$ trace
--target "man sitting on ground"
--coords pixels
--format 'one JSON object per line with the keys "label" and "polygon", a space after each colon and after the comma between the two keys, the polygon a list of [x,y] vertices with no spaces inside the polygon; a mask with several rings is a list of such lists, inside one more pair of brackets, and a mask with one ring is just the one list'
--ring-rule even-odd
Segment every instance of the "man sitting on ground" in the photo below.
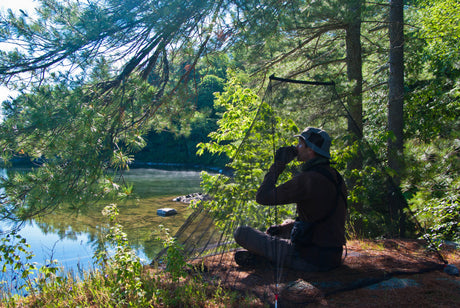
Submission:
{"label": "man sitting on ground", "polygon": [[[246,249],[235,252],[235,261],[242,266],[253,266],[263,258],[267,259],[272,263],[298,270],[307,271],[324,271],[333,269],[341,264],[343,246],[346,242],[345,234],[346,201],[347,191],[346,186],[340,174],[330,166],[330,151],[331,139],[325,131],[317,128],[307,127],[301,134],[294,136],[299,138],[297,147],[282,147],[275,153],[275,162],[270,168],[257,192],[256,200],[259,204],[268,206],[297,203],[297,215],[296,220],[289,220],[280,225],[271,227],[264,233],[247,226],[239,227],[234,233],[235,240],[241,246]],[[277,178],[284,170],[286,165],[296,157],[298,161],[303,161],[302,172],[295,176],[290,180],[276,187]]]}

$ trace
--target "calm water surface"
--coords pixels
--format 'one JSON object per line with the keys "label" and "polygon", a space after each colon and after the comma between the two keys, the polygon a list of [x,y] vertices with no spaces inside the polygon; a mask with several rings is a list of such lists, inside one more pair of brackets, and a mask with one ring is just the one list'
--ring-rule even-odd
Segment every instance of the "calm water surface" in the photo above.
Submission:
{"label": "calm water surface", "polygon": [[[138,196],[138,200],[119,205],[120,213],[119,218],[130,243],[144,262],[149,263],[162,248],[155,239],[158,235],[158,226],[161,224],[170,229],[172,234],[181,226],[191,212],[185,204],[171,201],[174,197],[200,191],[200,171],[175,171],[155,169],[132,169],[124,173],[124,181],[133,184],[134,193]],[[82,210],[78,213],[72,212],[56,212],[45,217],[27,222],[19,233],[26,239],[36,257],[31,262],[37,262],[39,266],[46,264],[47,260],[56,259],[65,269],[77,272],[81,269],[88,269],[92,267],[94,251],[104,243],[104,231],[108,226],[107,220],[101,213],[103,205]],[[157,208],[172,207],[178,211],[178,215],[167,217],[161,217],[156,214]],[[0,227],[4,231],[9,227],[3,223]],[[4,175],[6,171],[0,170]]]}

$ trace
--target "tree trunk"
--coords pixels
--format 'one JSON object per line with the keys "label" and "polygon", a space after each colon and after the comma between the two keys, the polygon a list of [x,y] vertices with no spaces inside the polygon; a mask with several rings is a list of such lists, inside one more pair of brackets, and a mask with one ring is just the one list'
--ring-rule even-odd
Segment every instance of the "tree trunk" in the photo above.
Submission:
{"label": "tree trunk", "polygon": [[390,0],[389,29],[390,46],[389,57],[389,80],[388,129],[390,133],[390,137],[388,141],[388,167],[393,170],[397,176],[393,176],[389,191],[389,207],[393,222],[394,229],[393,233],[403,236],[405,231],[404,225],[405,219],[403,210],[404,204],[399,191],[399,186],[401,181],[400,176],[404,169],[403,162],[403,133],[404,123],[403,114],[404,92],[404,60],[403,53],[404,41],[403,24],[404,20],[403,9],[403,0]]}
{"label": "tree trunk", "polygon": [[[348,80],[353,83],[352,95],[348,96],[347,102],[351,118],[348,119],[348,131],[352,136],[353,143],[360,143],[363,134],[362,113],[363,109],[362,104],[362,84],[363,80],[362,71],[362,53],[360,37],[361,33],[361,0],[349,1],[349,11],[352,15],[346,30],[347,73]],[[361,170],[363,166],[363,159],[360,151],[358,150],[357,154],[348,164],[347,168],[349,171],[357,169]],[[354,230],[358,236],[362,235],[362,220],[355,221]],[[359,178],[349,177],[349,187],[353,189],[358,183]],[[362,202],[350,204],[360,213],[363,209]]]}

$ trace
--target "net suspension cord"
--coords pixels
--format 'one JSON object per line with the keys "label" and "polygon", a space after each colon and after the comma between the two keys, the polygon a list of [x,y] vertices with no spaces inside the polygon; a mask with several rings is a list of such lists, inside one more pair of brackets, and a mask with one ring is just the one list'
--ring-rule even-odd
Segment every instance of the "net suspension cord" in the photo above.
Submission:
{"label": "net suspension cord", "polygon": [[[279,239],[275,238],[274,244],[275,262],[274,280],[275,284],[275,306],[277,306],[278,299],[279,293],[279,285],[281,280],[282,272],[281,255],[280,250]],[[272,109],[273,114],[271,120],[271,135],[273,158],[273,162],[275,162],[276,144],[276,121],[272,103],[272,78],[270,78],[267,90],[264,97],[268,94],[268,98],[269,104]],[[273,219],[274,225],[278,225],[279,221],[278,205],[274,205],[274,215]],[[277,200],[277,191],[275,187],[275,200]],[[270,212],[272,212],[271,209],[270,207]]]}

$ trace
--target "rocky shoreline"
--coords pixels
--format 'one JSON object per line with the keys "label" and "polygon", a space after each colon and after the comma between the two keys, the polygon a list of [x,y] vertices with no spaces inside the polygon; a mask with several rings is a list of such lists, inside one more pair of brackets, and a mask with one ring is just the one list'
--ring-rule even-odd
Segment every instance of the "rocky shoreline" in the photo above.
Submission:
{"label": "rocky shoreline", "polygon": [[192,200],[195,201],[203,201],[210,200],[211,198],[209,195],[201,193],[191,193],[193,194],[189,194],[182,196],[177,197],[171,200],[175,202],[180,202],[190,204]]}

